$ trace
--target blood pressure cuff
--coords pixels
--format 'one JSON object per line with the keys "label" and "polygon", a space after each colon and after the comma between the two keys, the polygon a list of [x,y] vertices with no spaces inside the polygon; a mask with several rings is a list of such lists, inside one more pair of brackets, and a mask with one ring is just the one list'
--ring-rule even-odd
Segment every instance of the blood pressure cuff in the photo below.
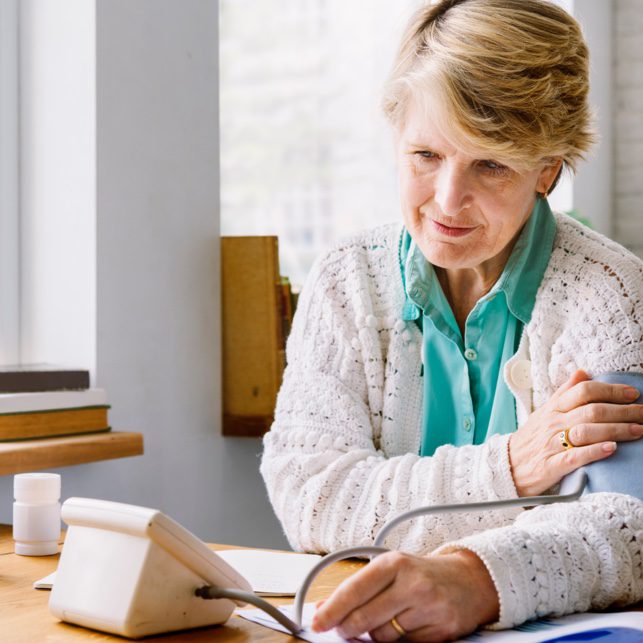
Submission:
{"label": "blood pressure cuff", "polygon": [[588,477],[588,482],[584,493],[607,492],[614,492],[627,494],[643,500],[643,438],[630,442],[619,442],[616,453],[604,460],[592,463],[583,467]]}
{"label": "blood pressure cuff", "polygon": [[[643,500],[643,438],[629,442],[619,442],[616,453],[605,459],[583,467],[588,477],[588,482],[584,493],[607,492],[614,492],[627,494]],[[643,405],[643,372],[613,372],[597,375],[594,380],[617,384],[625,384],[636,388],[642,393],[634,403]],[[561,484],[561,494],[568,488],[573,487],[572,480],[573,472]]]}

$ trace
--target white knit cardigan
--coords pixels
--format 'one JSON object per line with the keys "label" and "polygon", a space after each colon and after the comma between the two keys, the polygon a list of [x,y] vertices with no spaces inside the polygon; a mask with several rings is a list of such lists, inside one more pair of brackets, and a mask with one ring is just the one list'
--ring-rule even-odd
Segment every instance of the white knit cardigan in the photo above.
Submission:
{"label": "white knit cardigan", "polygon": [[[288,362],[271,431],[265,437],[261,469],[272,505],[293,548],[317,553],[371,542],[382,524],[402,511],[425,505],[506,499],[517,496],[510,469],[507,436],[495,436],[482,445],[439,448],[431,458],[418,456],[422,426],[421,334],[415,323],[400,320],[404,297],[398,259],[401,226],[389,224],[336,246],[316,263],[302,292],[287,349]],[[465,547],[477,553],[488,567],[499,593],[501,608],[497,627],[508,627],[543,614],[562,614],[643,600],[643,501],[619,494],[590,494],[577,503],[553,505],[529,511],[513,510],[428,517],[411,521],[392,532],[386,546],[417,553]],[[552,254],[516,355],[505,365],[504,378],[515,397],[519,427],[578,367],[594,374],[614,370],[643,370],[643,263],[619,245],[562,215],[556,215],[557,229]]]}

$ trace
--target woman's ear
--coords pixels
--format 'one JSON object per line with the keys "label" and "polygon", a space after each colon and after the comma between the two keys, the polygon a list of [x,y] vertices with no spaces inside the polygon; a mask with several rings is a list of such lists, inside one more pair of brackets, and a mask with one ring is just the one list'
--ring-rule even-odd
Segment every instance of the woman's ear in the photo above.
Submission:
{"label": "woman's ear", "polygon": [[547,196],[554,188],[558,182],[562,169],[563,162],[562,158],[558,158],[552,163],[547,163],[539,175],[536,187],[536,192],[545,196]]}

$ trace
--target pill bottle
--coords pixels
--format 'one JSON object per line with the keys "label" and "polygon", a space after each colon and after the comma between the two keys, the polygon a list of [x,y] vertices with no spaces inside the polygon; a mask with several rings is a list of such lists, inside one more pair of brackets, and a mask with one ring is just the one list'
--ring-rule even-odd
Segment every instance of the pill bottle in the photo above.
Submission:
{"label": "pill bottle", "polygon": [[43,556],[57,553],[61,525],[60,520],[60,508],[61,480],[60,475],[51,473],[27,473],[14,476],[13,534],[16,554],[31,556]]}

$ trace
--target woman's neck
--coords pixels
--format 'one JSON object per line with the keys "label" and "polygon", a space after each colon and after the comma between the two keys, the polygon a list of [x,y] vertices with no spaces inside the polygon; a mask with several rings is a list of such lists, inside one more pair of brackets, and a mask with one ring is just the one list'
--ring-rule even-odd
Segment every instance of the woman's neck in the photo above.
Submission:
{"label": "woman's neck", "polygon": [[489,292],[500,277],[510,256],[514,243],[510,243],[500,254],[484,263],[473,268],[449,269],[434,266],[435,272],[447,300],[452,310],[463,337],[465,324],[469,314],[479,300]]}
{"label": "woman's neck", "polygon": [[448,271],[441,268],[436,268],[436,274],[446,298],[454,314],[457,323],[463,336],[465,324],[469,314],[479,299],[489,292],[498,278],[482,281],[475,275],[458,273],[469,273],[469,271]]}

